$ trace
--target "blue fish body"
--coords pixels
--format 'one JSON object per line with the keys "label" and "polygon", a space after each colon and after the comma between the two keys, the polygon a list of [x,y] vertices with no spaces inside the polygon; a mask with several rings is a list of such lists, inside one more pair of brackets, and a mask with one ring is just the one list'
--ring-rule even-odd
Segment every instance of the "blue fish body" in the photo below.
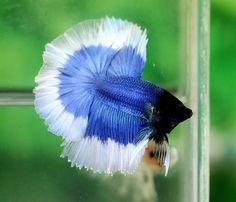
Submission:
{"label": "blue fish body", "polygon": [[119,171],[124,174],[133,172],[137,167],[141,159],[146,146],[150,140],[154,140],[157,144],[155,155],[163,161],[163,165],[168,169],[169,163],[168,140],[167,135],[177,125],[192,115],[191,110],[185,107],[178,99],[162,88],[141,79],[146,58],[146,32],[136,25],[127,21],[113,18],[105,18],[101,19],[83,22],[73,27],[47,45],[43,56],[44,64],[35,80],[38,85],[34,90],[35,96],[35,109],[49,127],[49,131],[64,138],[62,157],[66,156],[73,166],[89,168],[97,172],[113,173]]}
{"label": "blue fish body", "polygon": [[[159,94],[161,93],[162,89],[148,82],[132,78],[133,77],[109,77],[111,78],[106,78],[100,83],[96,89],[95,99],[92,105],[92,109],[91,118],[88,125],[87,131],[86,135],[91,136],[94,134],[98,135],[103,142],[110,138],[121,144],[126,145],[130,143],[135,143],[138,133],[143,125],[147,124],[147,120],[145,117],[145,107],[146,103],[156,103]],[[97,123],[102,127],[94,128],[92,123]],[[101,112],[102,116],[96,116]]]}

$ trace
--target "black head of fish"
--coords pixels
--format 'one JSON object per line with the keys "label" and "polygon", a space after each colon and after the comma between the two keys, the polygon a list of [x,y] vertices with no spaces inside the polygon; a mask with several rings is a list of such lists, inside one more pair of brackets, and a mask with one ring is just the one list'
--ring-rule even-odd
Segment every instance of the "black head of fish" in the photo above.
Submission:
{"label": "black head of fish", "polygon": [[154,106],[157,119],[154,122],[155,133],[154,136],[159,136],[167,134],[171,132],[179,123],[184,121],[192,116],[192,110],[188,108],[177,98],[167,91],[163,89],[163,92],[159,95],[157,104]]}

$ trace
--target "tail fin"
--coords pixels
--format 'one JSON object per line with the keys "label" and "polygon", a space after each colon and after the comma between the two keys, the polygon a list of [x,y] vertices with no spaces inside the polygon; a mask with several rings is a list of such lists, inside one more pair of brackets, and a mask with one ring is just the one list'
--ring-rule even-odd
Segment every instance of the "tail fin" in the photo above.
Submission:
{"label": "tail fin", "polygon": [[36,110],[45,121],[48,126],[50,131],[63,137],[66,142],[77,141],[84,137],[88,123],[89,115],[91,106],[95,97],[95,90],[96,82],[106,76],[128,76],[137,78],[141,77],[146,59],[146,42],[147,44],[146,32],[141,30],[140,27],[132,23],[118,19],[107,17],[99,20],[91,20],[80,23],[70,29],[47,45],[43,57],[44,62],[40,71],[35,80],[38,85],[34,90],[35,96],[35,106]]}

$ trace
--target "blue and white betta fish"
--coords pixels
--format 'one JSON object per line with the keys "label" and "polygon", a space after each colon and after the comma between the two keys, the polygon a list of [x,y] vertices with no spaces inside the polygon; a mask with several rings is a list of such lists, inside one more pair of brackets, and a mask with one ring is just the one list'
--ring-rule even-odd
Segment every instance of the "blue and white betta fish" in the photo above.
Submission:
{"label": "blue and white betta fish", "polygon": [[64,139],[62,157],[67,157],[73,166],[90,169],[96,172],[104,172],[110,174],[119,171],[124,174],[131,173],[137,168],[149,141],[155,141],[155,147],[153,154],[162,164],[167,173],[169,165],[169,152],[167,135],[181,122],[191,117],[192,111],[184,106],[182,102],[164,89],[147,81],[141,80],[141,78],[146,60],[146,48],[147,40],[146,31],[142,30],[139,26],[128,21],[114,18],[105,17],[101,19],[84,21],[68,29],[65,33],[46,45],[43,57],[43,64],[35,80],[38,85],[34,90],[35,96],[35,107],[37,112],[45,121],[51,132],[62,137]]}

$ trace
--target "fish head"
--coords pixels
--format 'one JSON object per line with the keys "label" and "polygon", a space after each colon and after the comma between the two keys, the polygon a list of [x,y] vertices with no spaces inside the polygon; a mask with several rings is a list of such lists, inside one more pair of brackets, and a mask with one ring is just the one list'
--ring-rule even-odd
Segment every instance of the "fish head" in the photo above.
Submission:
{"label": "fish head", "polygon": [[167,91],[163,89],[163,92],[159,95],[157,103],[155,106],[155,111],[156,115],[153,117],[157,117],[155,118],[154,127],[156,128],[156,132],[159,134],[169,134],[179,123],[184,121],[192,116],[193,113],[191,109],[187,108],[180,100],[173,95]]}

